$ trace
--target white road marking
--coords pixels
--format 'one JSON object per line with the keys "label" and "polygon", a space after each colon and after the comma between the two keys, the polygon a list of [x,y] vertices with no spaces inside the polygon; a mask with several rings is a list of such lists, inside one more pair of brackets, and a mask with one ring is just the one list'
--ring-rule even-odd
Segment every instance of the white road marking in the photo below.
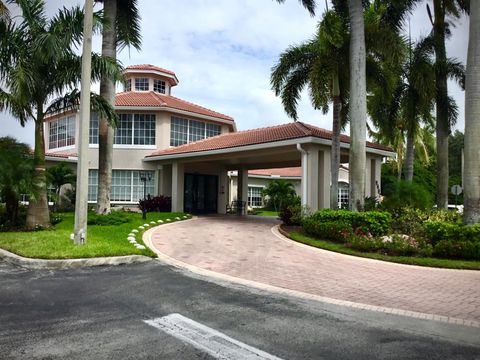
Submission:
{"label": "white road marking", "polygon": [[259,360],[265,359],[272,360],[282,360],[277,357],[238,341],[222,333],[197,322],[181,315],[181,314],[174,313],[164,317],[148,320],[144,320],[144,322],[177,338],[209,354],[217,359],[240,360],[254,359]]}

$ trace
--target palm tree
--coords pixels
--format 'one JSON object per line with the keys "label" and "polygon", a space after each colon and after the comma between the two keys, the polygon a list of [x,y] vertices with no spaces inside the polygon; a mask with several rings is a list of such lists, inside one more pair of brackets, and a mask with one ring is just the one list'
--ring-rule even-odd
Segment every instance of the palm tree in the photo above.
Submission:
{"label": "palm tree", "polygon": [[31,151],[27,144],[20,143],[10,137],[2,137],[0,141],[0,196],[6,204],[6,212],[7,218],[13,227],[17,224],[17,220],[19,207],[20,195],[29,192],[30,184],[30,180],[33,170]]}
{"label": "palm tree", "polygon": [[[137,7],[137,0],[103,0],[104,6],[104,15],[106,22],[102,32],[102,56],[116,59],[117,49],[117,45],[121,49],[127,46],[132,46],[137,49],[140,49],[141,42],[140,27],[140,18]],[[109,124],[108,118],[100,117],[99,128],[99,159],[98,180],[97,213],[102,214],[106,214],[110,212],[110,197],[112,166],[114,129]],[[115,104],[115,79],[103,76],[100,83],[100,95],[111,104],[112,108]]]}
{"label": "palm tree", "polygon": [[[51,97],[73,88],[80,83],[81,69],[81,57],[74,52],[74,48],[81,44],[83,27],[83,12],[79,6],[69,9],[62,9],[50,20],[45,14],[45,4],[43,0],[17,0],[12,2],[18,6],[22,14],[19,22],[9,22],[0,19],[0,84],[4,85],[0,90],[0,110],[7,109],[19,120],[22,126],[31,119],[35,124],[35,144],[33,160],[35,170],[32,179],[32,189],[33,195],[30,199],[27,215],[26,227],[33,230],[37,225],[50,226],[46,186],[45,163],[44,120],[49,110],[56,109],[63,101],[57,101],[52,108],[47,109],[46,104]],[[120,74],[119,65],[110,59],[104,59],[98,56],[92,56],[92,78],[97,81],[101,74]],[[63,98],[64,103],[78,104],[78,91],[74,91]],[[105,109],[110,116],[114,111],[99,99],[93,103],[100,104],[98,110],[103,113]]]}
{"label": "palm tree", "polygon": [[450,100],[448,96],[447,79],[448,69],[445,42],[446,38],[450,33],[450,25],[446,20],[447,15],[453,18],[459,18],[462,12],[468,13],[470,8],[468,0],[433,0],[433,4],[434,12],[432,21],[430,9],[427,4],[428,12],[433,25],[433,44],[435,51],[436,105],[436,130],[437,152],[437,207],[440,209],[446,209],[448,204],[448,187],[449,183],[448,154],[448,137],[450,132],[449,109]]}
{"label": "palm tree", "polygon": [[[309,13],[313,16],[315,15],[315,11],[316,1],[314,0],[299,0],[300,3],[307,9]],[[284,0],[275,0],[279,3],[283,3],[286,1]]]}
{"label": "palm tree", "polygon": [[467,63],[465,101],[465,140],[464,155],[465,159],[464,166],[464,222],[468,224],[480,223],[480,158],[479,154],[480,134],[480,63],[478,60],[480,57],[480,0],[471,0],[471,7]]}
{"label": "palm tree", "polygon": [[333,102],[332,141],[331,150],[331,175],[330,208],[338,208],[338,181],[340,162],[340,136],[341,128],[346,122],[346,107],[341,105],[346,101],[346,85],[348,81],[348,72],[340,71],[348,65],[348,25],[343,17],[335,10],[325,12],[319,26],[315,38],[298,46],[292,46],[280,55],[279,62],[272,68],[271,83],[276,95],[281,97],[286,113],[296,121],[297,117],[297,104],[303,87],[308,86],[312,104],[315,109],[321,109],[324,113],[328,112],[330,102]]}
{"label": "palm tree", "polygon": [[5,4],[4,2],[0,1],[0,19],[4,19],[2,20],[7,21],[10,19],[10,14],[9,10]]}
{"label": "palm tree", "polygon": [[55,191],[55,211],[60,201],[60,192],[63,185],[68,184],[74,185],[76,181],[76,177],[75,173],[71,167],[67,166],[64,162],[60,162],[58,165],[50,167],[46,170],[47,180],[48,184],[54,187]]}
{"label": "palm tree", "polygon": [[350,126],[350,140],[351,138],[349,157],[349,181],[350,185],[349,208],[353,211],[363,211],[365,194],[366,136],[366,120],[367,112],[366,89],[366,58],[364,21],[362,4],[362,0],[349,0],[349,11],[351,31],[350,42],[350,99],[349,104]]}
{"label": "palm tree", "polygon": [[273,205],[275,211],[280,211],[285,204],[289,204],[294,198],[296,194],[292,184],[284,179],[271,180],[267,185],[262,191],[262,195],[268,198],[268,203]]}

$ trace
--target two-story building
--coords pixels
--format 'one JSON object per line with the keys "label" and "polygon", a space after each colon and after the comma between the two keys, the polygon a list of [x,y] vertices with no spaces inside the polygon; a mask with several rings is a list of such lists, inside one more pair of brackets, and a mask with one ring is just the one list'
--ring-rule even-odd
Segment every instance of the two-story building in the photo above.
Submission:
{"label": "two-story building", "polygon": [[[258,129],[237,132],[234,118],[172,96],[172,90],[179,82],[174,72],[151,65],[133,65],[125,69],[126,84],[125,91],[116,94],[115,106],[119,119],[114,135],[111,196],[111,204],[134,205],[143,197],[143,184],[140,179],[140,172],[148,172],[147,194],[172,196],[172,210],[203,213],[224,213],[227,203],[234,199],[240,199],[258,206],[258,191],[264,184],[258,185],[259,172],[269,169],[296,168],[296,179],[290,176],[291,180],[296,183],[303,202],[315,209],[329,206],[329,172],[331,135],[329,131],[299,122]],[[74,110],[50,116],[45,122],[46,162],[63,161],[76,163],[78,142],[75,135],[79,133],[79,113]],[[98,181],[98,115],[91,113],[89,134],[89,185],[88,202],[96,202]],[[382,157],[394,155],[390,149],[377,144],[367,143],[367,196],[377,195]],[[342,136],[342,162],[348,162],[348,136]],[[290,177],[280,169],[273,177]],[[341,195],[344,202],[345,191]]]}

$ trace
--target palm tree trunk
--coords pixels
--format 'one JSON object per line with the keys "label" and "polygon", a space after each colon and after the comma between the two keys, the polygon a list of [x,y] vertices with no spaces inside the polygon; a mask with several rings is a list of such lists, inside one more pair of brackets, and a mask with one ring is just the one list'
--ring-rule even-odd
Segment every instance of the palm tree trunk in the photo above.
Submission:
{"label": "palm tree trunk", "polygon": [[39,226],[46,227],[50,226],[50,222],[47,193],[46,182],[45,151],[44,138],[43,109],[43,103],[37,103],[37,117],[35,121],[35,132],[34,165],[34,169],[35,169],[32,181],[32,190],[33,196],[30,196],[29,204],[27,212],[26,225],[27,229],[32,230]]}
{"label": "palm tree trunk", "polygon": [[[110,195],[112,171],[114,130],[102,116],[99,120],[99,158],[98,181],[97,214],[105,214],[110,213]],[[116,59],[116,28],[117,0],[104,0],[104,15],[108,22],[109,26],[104,28],[102,35],[102,56],[106,56],[111,58]],[[100,85],[100,95],[106,99],[113,107],[115,104],[115,81],[103,75]]]}
{"label": "palm tree trunk", "polygon": [[464,170],[464,223],[469,224],[480,223],[480,62],[477,60],[480,59],[480,0],[471,0],[471,5],[468,54],[467,57],[466,82],[465,97],[465,125]]}
{"label": "palm tree trunk", "polygon": [[340,161],[340,132],[341,126],[340,122],[341,116],[340,117],[342,102],[341,104],[340,94],[338,74],[335,73],[333,83],[333,111],[332,134],[331,157],[331,177],[330,200],[330,209],[338,209],[338,184]]}
{"label": "palm tree trunk", "polygon": [[449,179],[448,156],[448,138],[449,134],[448,111],[448,95],[447,80],[446,61],[445,34],[445,10],[443,4],[443,0],[434,0],[434,43],[436,60],[435,65],[436,91],[436,130],[437,164],[437,207],[440,209],[446,209],[448,204],[448,185]]}
{"label": "palm tree trunk", "polygon": [[405,180],[411,182],[413,179],[414,165],[413,167],[414,161],[414,135],[412,130],[408,130],[407,133],[406,155],[406,156],[404,168],[404,172]]}
{"label": "palm tree trunk", "polygon": [[351,28],[350,49],[350,133],[351,142],[350,144],[349,165],[350,193],[349,204],[350,210],[355,211],[362,211],[364,206],[365,189],[366,141],[366,60],[363,11],[361,0],[349,0],[349,7]]}

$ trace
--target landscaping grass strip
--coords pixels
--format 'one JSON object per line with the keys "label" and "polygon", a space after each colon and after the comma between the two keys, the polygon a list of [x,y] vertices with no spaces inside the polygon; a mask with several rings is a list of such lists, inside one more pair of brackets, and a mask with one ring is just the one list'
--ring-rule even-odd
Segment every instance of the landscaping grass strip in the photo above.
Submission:
{"label": "landscaping grass strip", "polygon": [[158,220],[165,221],[170,218],[171,222],[183,219],[184,213],[148,213],[146,221],[142,219],[142,213],[124,212],[130,221],[115,225],[88,225],[87,244],[78,246],[73,244],[69,236],[73,232],[74,224],[74,213],[61,213],[62,221],[50,229],[46,230],[26,232],[0,232],[0,247],[6,250],[24,257],[44,259],[66,259],[134,255],[142,255],[152,257],[157,257],[149,248],[138,249],[126,239],[133,229],[137,230],[135,238],[138,244],[144,245],[142,238],[143,230],[138,227],[149,223],[145,230],[156,225],[150,223],[155,221],[158,226]]}
{"label": "landscaping grass strip", "polygon": [[458,260],[419,257],[397,256],[392,256],[374,253],[361,252],[350,248],[342,244],[330,242],[325,240],[317,239],[308,236],[295,231],[287,232],[282,229],[282,233],[291,239],[298,242],[315,247],[344,254],[367,258],[403,264],[452,269],[459,269],[480,270],[480,261]]}

